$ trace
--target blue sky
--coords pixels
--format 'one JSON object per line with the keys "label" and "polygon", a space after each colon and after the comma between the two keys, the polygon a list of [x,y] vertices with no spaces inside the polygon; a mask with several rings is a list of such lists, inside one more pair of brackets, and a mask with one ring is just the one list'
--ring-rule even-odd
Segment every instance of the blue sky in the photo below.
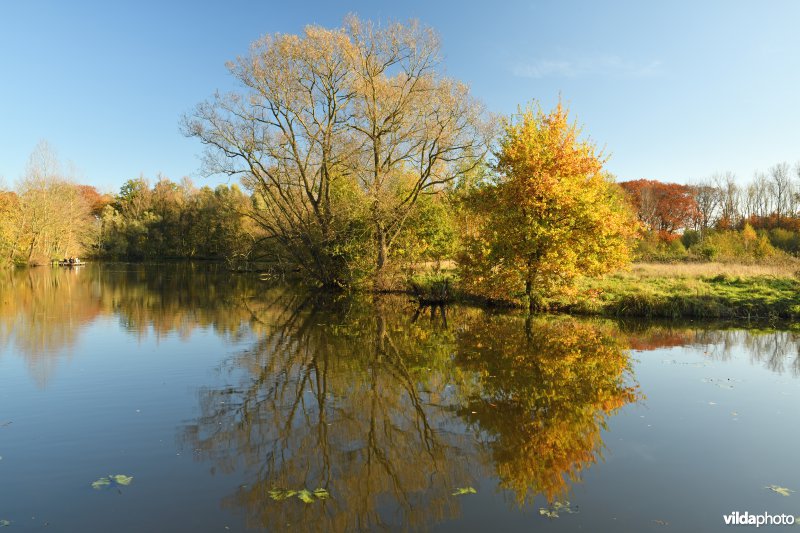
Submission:
{"label": "blue sky", "polygon": [[614,2],[602,7],[600,2],[440,2],[431,0],[398,2],[249,2],[233,0],[222,2],[78,1],[0,1],[0,174],[10,186],[23,173],[28,156],[39,140],[48,140],[63,161],[71,161],[77,167],[79,180],[113,192],[126,180],[142,174],[152,178],[159,172],[176,180],[187,174],[200,183],[219,183],[199,176],[201,145],[179,134],[179,116],[216,91],[234,87],[223,63],[247,51],[249,43],[267,32],[298,33],[309,23],[337,27],[349,11],[374,20],[418,18],[441,33],[447,74],[470,83],[474,94],[494,112],[507,114],[534,98],[551,107],[560,93],[588,134],[612,155],[608,168],[622,180],[640,177],[690,183],[719,171],[733,170],[742,182],[775,163],[800,161],[800,2]]}

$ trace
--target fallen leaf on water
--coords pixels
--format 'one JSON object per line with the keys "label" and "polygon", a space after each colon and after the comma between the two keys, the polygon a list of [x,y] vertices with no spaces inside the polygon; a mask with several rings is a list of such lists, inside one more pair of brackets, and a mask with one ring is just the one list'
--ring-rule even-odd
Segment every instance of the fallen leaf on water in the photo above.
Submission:
{"label": "fallen leaf on water", "polygon": [[298,491],[290,490],[285,491],[276,489],[272,489],[268,493],[273,500],[279,501],[284,500],[296,495]]}
{"label": "fallen leaf on water", "polygon": [[291,490],[273,489],[268,491],[268,495],[275,501],[282,501],[296,496],[300,500],[307,504],[313,503],[314,501],[327,499],[330,496],[327,490],[320,488],[315,489],[313,492],[305,488],[298,490]]}
{"label": "fallen leaf on water", "polygon": [[100,478],[91,484],[92,488],[99,490],[109,488],[112,486],[129,486],[133,480],[133,477],[120,474],[118,474]]}
{"label": "fallen leaf on water", "polygon": [[456,488],[456,490],[451,494],[455,496],[459,495],[474,494],[478,493],[477,492],[474,488],[470,486],[471,487]]}
{"label": "fallen leaf on water", "polygon": [[105,488],[111,485],[111,481],[106,476],[95,481],[91,484],[92,488],[98,490]]}
{"label": "fallen leaf on water", "polygon": [[299,491],[297,495],[298,498],[305,503],[313,503],[314,499],[311,493],[311,492],[306,489],[302,489],[304,490]]}
{"label": "fallen leaf on water", "polygon": [[128,486],[133,481],[133,477],[119,474],[109,477],[118,484],[124,486]]}
{"label": "fallen leaf on water", "polygon": [[560,513],[573,514],[578,513],[577,507],[572,507],[569,501],[559,502],[560,501],[555,501],[546,508],[540,508],[539,513],[541,516],[545,516],[551,519],[559,518]]}
{"label": "fallen leaf on water", "polygon": [[788,496],[795,491],[784,487],[782,487],[775,485],[770,485],[766,487],[764,487],[776,493],[784,496]]}

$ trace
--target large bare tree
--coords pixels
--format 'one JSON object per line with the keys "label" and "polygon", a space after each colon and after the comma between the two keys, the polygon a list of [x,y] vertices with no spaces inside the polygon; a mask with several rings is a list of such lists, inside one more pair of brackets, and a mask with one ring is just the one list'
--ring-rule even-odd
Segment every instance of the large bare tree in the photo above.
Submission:
{"label": "large bare tree", "polygon": [[375,249],[374,266],[380,272],[386,267],[392,244],[403,229],[421,194],[433,191],[474,168],[486,154],[491,131],[482,106],[470,96],[467,86],[442,75],[437,34],[415,22],[377,26],[349,16],[338,30],[308,25],[302,35],[275,34],[254,42],[249,54],[229,63],[229,69],[245,90],[215,97],[184,118],[184,132],[206,144],[205,171],[240,177],[259,199],[253,215],[269,236],[283,247],[295,262],[324,284],[341,284],[339,260],[354,228],[348,222],[355,212],[363,213],[369,225],[360,231],[369,233]]}

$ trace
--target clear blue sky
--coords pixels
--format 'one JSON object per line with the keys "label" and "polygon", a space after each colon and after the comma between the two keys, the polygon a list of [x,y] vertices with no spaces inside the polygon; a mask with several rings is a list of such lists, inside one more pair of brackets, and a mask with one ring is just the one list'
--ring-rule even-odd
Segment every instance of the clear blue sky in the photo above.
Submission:
{"label": "clear blue sky", "polygon": [[246,52],[249,43],[267,32],[298,33],[308,23],[337,27],[348,11],[375,20],[417,18],[441,32],[447,73],[471,84],[473,91],[492,111],[507,114],[533,98],[550,107],[561,94],[590,136],[613,155],[608,168],[622,180],[642,177],[681,182],[696,181],[716,171],[733,170],[742,181],[780,161],[800,161],[800,1],[624,2],[602,7],[600,2],[442,2],[433,0],[380,2],[240,1],[202,2],[0,0],[0,173],[10,185],[23,173],[28,156],[40,138],[49,141],[63,161],[71,161],[79,168],[81,181],[115,192],[126,179],[160,172],[176,180],[187,174],[199,182],[199,142],[180,136],[178,117],[215,91],[232,88],[224,62]]}

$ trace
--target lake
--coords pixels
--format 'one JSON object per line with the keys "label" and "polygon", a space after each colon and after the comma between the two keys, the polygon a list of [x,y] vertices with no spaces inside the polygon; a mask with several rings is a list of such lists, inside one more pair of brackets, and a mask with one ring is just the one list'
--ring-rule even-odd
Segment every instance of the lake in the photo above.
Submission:
{"label": "lake", "polygon": [[266,284],[252,275],[230,274],[215,265],[162,265],[91,264],[80,268],[40,268],[0,273],[0,523],[11,531],[343,531],[366,530],[499,531],[725,531],[723,515],[739,512],[800,515],[800,471],[800,332],[726,328],[721,326],[580,319],[562,316],[535,317],[456,306],[420,309],[406,297],[339,297]]}

